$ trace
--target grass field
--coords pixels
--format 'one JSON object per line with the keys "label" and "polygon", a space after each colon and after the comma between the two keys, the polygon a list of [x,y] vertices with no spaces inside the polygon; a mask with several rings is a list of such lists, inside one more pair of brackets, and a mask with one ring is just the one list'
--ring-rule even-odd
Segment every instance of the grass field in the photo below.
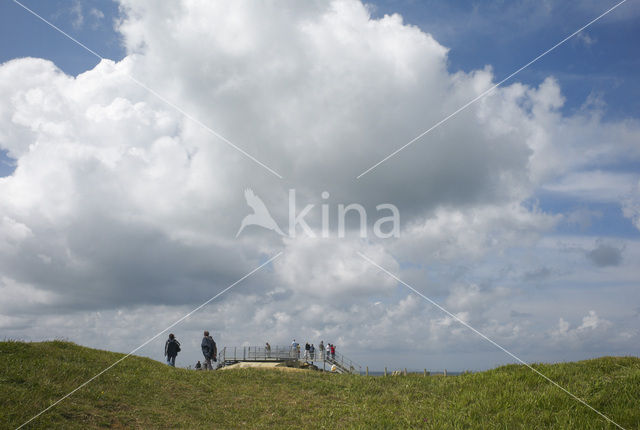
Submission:
{"label": "grass field", "polygon": [[[392,377],[371,377],[313,372],[286,372],[258,369],[243,369],[220,372],[200,372],[173,368],[146,358],[130,357],[30,423],[26,428],[252,428],[396,428],[509,429],[528,428],[592,429],[617,428],[524,366],[511,365],[480,373],[444,377],[415,375]],[[39,343],[0,342],[0,427],[15,428],[34,415],[118,359],[122,354],[90,349],[66,342],[55,341]],[[606,357],[587,361],[549,365],[534,365],[542,372],[627,429],[640,429],[640,359],[628,357]]]}

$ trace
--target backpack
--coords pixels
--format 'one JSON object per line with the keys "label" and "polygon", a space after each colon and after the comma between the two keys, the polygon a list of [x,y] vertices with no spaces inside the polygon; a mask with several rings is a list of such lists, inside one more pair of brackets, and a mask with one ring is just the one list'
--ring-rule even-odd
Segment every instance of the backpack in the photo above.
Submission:
{"label": "backpack", "polygon": [[167,348],[167,352],[169,353],[173,352],[176,354],[181,351],[179,342],[175,339],[171,339],[173,340],[170,340]]}

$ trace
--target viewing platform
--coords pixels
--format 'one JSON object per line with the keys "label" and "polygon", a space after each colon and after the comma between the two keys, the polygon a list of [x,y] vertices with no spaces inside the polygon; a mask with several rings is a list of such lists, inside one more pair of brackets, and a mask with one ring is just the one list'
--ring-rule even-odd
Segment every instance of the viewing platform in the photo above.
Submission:
{"label": "viewing platform", "polygon": [[243,362],[280,362],[284,363],[293,361],[304,362],[316,365],[317,367],[327,371],[334,369],[337,373],[362,374],[362,366],[342,354],[337,352],[333,355],[325,352],[317,350],[312,354],[305,354],[304,348],[299,351],[291,346],[272,346],[269,351],[265,347],[251,346],[245,346],[241,347],[223,347],[218,354],[218,366],[221,367]]}

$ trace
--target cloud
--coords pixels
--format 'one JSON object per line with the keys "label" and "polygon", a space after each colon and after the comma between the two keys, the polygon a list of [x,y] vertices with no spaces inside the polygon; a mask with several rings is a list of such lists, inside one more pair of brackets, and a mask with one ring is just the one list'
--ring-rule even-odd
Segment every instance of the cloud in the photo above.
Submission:
{"label": "cloud", "polygon": [[[225,342],[262,342],[268,337],[284,343],[291,336],[325,336],[364,350],[382,347],[425,348],[418,339],[461,350],[478,344],[449,318],[436,312],[358,256],[358,251],[440,299],[465,319],[515,345],[527,332],[524,323],[509,321],[511,288],[464,279],[453,266],[470,266],[464,276],[479,277],[475,264],[518,247],[533,246],[563,219],[529,203],[540,187],[597,201],[631,178],[590,168],[600,160],[637,159],[637,122],[607,122],[586,110],[568,118],[560,112],[564,99],[559,83],[551,77],[532,87],[517,82],[499,89],[358,181],[354,177],[495,83],[491,68],[455,73],[448,72],[448,48],[417,27],[405,24],[399,14],[372,19],[366,6],[354,0],[311,3],[170,2],[122,1],[119,27],[128,54],[121,62],[106,60],[76,77],[65,75],[50,61],[32,58],[15,59],[0,65],[0,145],[17,164],[14,174],[0,179],[0,267],[2,287],[19,307],[2,307],[3,328],[13,335],[31,335],[27,327],[49,328],[51,334],[86,340],[105,329],[105,343],[117,346],[117,337],[130,329],[136,340],[217,293],[281,250],[282,257],[215,304],[216,314],[198,316],[183,329],[193,337],[204,326],[216,326]],[[307,221],[320,225],[321,205],[329,204],[332,238],[282,238],[268,231],[248,231],[234,237],[247,210],[243,189],[253,188],[282,227],[288,225],[288,189],[295,188],[299,207],[316,204]],[[390,241],[335,236],[337,204],[361,203],[372,215],[377,204],[394,203],[401,211],[401,235]],[[281,181],[129,79],[131,75],[280,173],[286,178]],[[526,260],[518,275],[543,266]],[[607,187],[583,185],[594,179]]]}
{"label": "cloud", "polygon": [[509,315],[513,318],[527,318],[533,316],[532,314],[525,312],[520,312],[515,310],[511,310]]}
{"label": "cloud", "polygon": [[584,201],[599,202],[611,202],[620,203],[625,195],[628,195],[637,181],[637,177],[633,174],[612,172],[604,172],[599,171],[577,172],[564,176],[559,183],[545,185],[544,189],[550,191],[563,194],[577,198]]}
{"label": "cloud", "polygon": [[420,253],[425,260],[453,260],[462,256],[478,258],[492,252],[527,242],[534,243],[541,234],[552,229],[561,218],[534,209],[530,210],[519,204],[505,205],[477,206],[464,209],[440,208],[423,219],[416,218],[413,222],[406,222],[406,229],[402,243],[398,247],[398,251],[408,258],[419,259]]}
{"label": "cloud", "polygon": [[530,282],[542,281],[550,277],[553,273],[551,269],[547,267],[542,267],[526,272],[523,277],[523,280]]}
{"label": "cloud", "polygon": [[631,190],[628,194],[624,196],[622,203],[622,210],[623,216],[630,219],[635,227],[640,231],[640,180]]}
{"label": "cloud", "polygon": [[[596,311],[590,310],[588,314],[582,318],[582,323],[578,326],[572,328],[570,323],[561,317],[556,329],[550,332],[551,338],[554,342],[561,342],[568,348],[575,348],[582,344],[596,345],[604,341],[608,337],[612,336],[611,332],[614,326],[612,322],[602,318],[597,315]],[[626,337],[626,333],[622,336],[619,335],[615,337]]]}
{"label": "cloud", "polygon": [[72,17],[72,25],[75,30],[79,29],[83,26],[84,22],[84,17],[82,5],[79,0],[74,0],[73,4],[70,9],[70,13]]}
{"label": "cloud", "polygon": [[590,48],[591,46],[597,42],[597,39],[591,36],[585,31],[581,32],[576,35],[576,40],[578,43],[582,43],[586,48]]}
{"label": "cloud", "polygon": [[293,292],[301,293],[303,297],[310,297],[344,301],[361,300],[372,295],[389,296],[397,282],[377,269],[356,253],[361,252],[391,272],[398,272],[398,262],[380,246],[366,246],[338,240],[324,240],[319,244],[316,239],[307,238],[299,240],[288,239],[287,253],[275,263],[275,271],[286,285],[290,286]]}
{"label": "cloud", "polygon": [[577,226],[579,229],[584,230],[588,229],[592,224],[593,220],[602,219],[603,215],[601,211],[596,210],[592,210],[585,208],[582,208],[572,211],[566,215],[565,221],[568,225],[573,226]]}
{"label": "cloud", "polygon": [[104,13],[100,10],[96,8],[91,8],[90,10],[90,14],[98,20],[100,20],[104,18]]}
{"label": "cloud", "polygon": [[599,243],[596,248],[586,253],[589,260],[594,264],[599,267],[616,266],[620,265],[622,261],[622,253],[623,249],[615,247],[614,246],[602,243]]}
{"label": "cloud", "polygon": [[[89,22],[92,30],[96,30],[101,25],[105,15],[101,10],[95,7],[90,7],[88,10],[88,15],[89,19],[87,20],[86,10],[81,1],[79,0],[74,0],[68,11],[73,29],[76,30],[81,30],[89,20]],[[89,6],[86,4],[84,6]]]}

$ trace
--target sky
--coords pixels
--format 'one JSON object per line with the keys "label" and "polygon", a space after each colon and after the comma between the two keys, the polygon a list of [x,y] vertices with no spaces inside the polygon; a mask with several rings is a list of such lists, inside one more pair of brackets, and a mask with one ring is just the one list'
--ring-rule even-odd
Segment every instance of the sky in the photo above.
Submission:
{"label": "sky", "polygon": [[[204,2],[25,0],[23,4],[98,54],[98,58],[10,0],[0,6],[0,338],[38,340],[62,338],[100,349],[129,352],[220,292],[220,296],[170,329],[183,344],[177,365],[193,365],[198,358],[202,329],[211,331],[219,346],[333,342],[343,354],[371,369],[483,370],[516,360],[468,328],[475,329],[526,362],[551,362],[640,353],[640,269],[640,80],[640,2],[630,0],[367,173],[359,175],[616,4],[610,1],[420,2],[347,0],[303,3]],[[247,190],[260,199],[283,234],[253,224],[238,232],[250,209]],[[167,331],[135,353],[161,360]],[[349,212],[340,235],[341,205],[358,204],[367,221]],[[395,225],[381,205],[394,206],[399,216]],[[294,222],[298,214],[310,227]]]}

